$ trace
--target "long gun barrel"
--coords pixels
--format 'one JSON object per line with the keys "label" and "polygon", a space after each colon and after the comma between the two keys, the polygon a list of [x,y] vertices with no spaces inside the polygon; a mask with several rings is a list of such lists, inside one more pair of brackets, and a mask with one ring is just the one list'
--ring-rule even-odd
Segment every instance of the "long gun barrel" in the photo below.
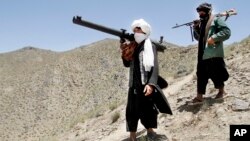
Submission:
{"label": "long gun barrel", "polygon": [[180,25],[176,24],[177,25],[171,28],[176,28],[186,25],[187,26],[191,26],[194,22],[193,21],[191,22],[185,23]]}
{"label": "long gun barrel", "polygon": [[[75,16],[77,17],[73,17],[73,23],[76,24],[87,27],[93,29],[110,34],[115,35],[113,36],[118,36],[118,37],[127,39],[131,41],[132,41],[136,40],[134,38],[134,34],[126,33],[126,30],[124,29],[118,30],[103,26],[104,25],[101,25],[84,20],[79,16]],[[153,41],[152,42],[157,48],[158,51],[162,51],[163,52],[166,48],[165,46],[161,44],[163,39],[162,35],[161,38],[159,42]]]}
{"label": "long gun barrel", "polygon": [[192,41],[194,41],[193,36],[193,30],[192,25],[195,23],[193,22],[187,22],[189,23],[181,24],[182,25],[175,24],[177,25],[171,28],[177,28],[185,25],[190,27],[190,29]]}

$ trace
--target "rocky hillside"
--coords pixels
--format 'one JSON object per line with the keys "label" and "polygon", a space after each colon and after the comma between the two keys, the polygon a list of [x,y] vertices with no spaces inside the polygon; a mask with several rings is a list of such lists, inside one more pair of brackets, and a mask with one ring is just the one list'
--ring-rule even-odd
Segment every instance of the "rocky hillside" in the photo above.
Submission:
{"label": "rocky hillside", "polygon": [[[32,47],[28,47],[12,52],[0,54],[0,118],[1,122],[0,127],[0,139],[4,141],[11,140],[53,140],[54,137],[69,130],[77,124],[83,122],[87,119],[94,118],[101,116],[110,109],[114,109],[126,101],[128,69],[125,69],[120,58],[119,41],[108,39],[94,43],[87,46],[83,46],[66,52],[54,52],[47,50],[43,50]],[[183,50],[171,44],[166,44],[169,50],[164,53],[158,53],[161,59],[162,75],[165,77],[176,77],[187,74],[192,71],[192,63],[181,66],[172,65],[180,62],[172,58],[181,58],[180,52]],[[172,56],[170,52],[176,52]],[[187,57],[181,59],[185,61]],[[170,59],[174,61],[167,61]]]}
{"label": "rocky hillside", "polygon": [[[126,140],[128,135],[125,124],[124,111],[126,102],[127,94],[128,69],[124,68],[120,58],[119,45],[117,40],[106,39],[101,41],[65,52],[55,52],[29,47],[9,53],[0,54],[0,118],[1,122],[0,127],[0,139],[4,141],[78,141],[117,141]],[[194,107],[186,105],[186,102],[190,100],[195,96],[196,86],[195,69],[197,52],[196,47],[181,48],[172,44],[166,43],[167,48],[164,53],[159,52],[159,57],[160,75],[167,79],[169,83],[169,87],[163,91],[169,100],[174,113],[173,116],[159,114],[159,128],[156,130],[161,140],[180,141],[197,141],[201,140],[216,141],[228,140],[229,136],[229,124],[249,123],[250,119],[248,115],[250,94],[249,93],[249,82],[250,76],[249,72],[250,38],[247,38],[239,43],[233,44],[226,48],[226,52],[227,56],[225,60],[230,74],[230,78],[226,83],[226,90],[228,95],[223,101],[218,101],[212,100],[216,93],[210,82],[208,87],[205,102],[202,106]],[[145,140],[145,131],[140,125],[139,129],[138,140]]]}
{"label": "rocky hillside", "polygon": [[[225,88],[227,95],[223,100],[215,100],[213,99],[218,92],[213,87],[211,80],[208,86],[203,105],[197,106],[190,106],[186,103],[191,100],[196,94],[196,76],[194,72],[185,76],[173,79],[168,88],[163,90],[168,99],[174,112],[173,116],[162,114],[159,115],[159,126],[156,131],[158,134],[158,140],[163,141],[225,141],[229,140],[229,126],[233,124],[249,124],[250,120],[249,114],[250,98],[250,71],[249,73],[250,65],[250,38],[248,37],[240,42],[232,44],[225,49],[226,55],[225,61],[227,65],[230,76]],[[89,119],[82,123],[79,123],[68,132],[61,135],[58,140],[63,141],[94,141],[98,140],[103,141],[127,141],[129,133],[126,132],[125,117],[124,118],[125,108],[125,103],[112,111],[111,110],[104,114],[103,116]],[[138,135],[137,139],[140,141],[147,141],[145,129],[140,124],[138,131]],[[186,49],[190,51],[194,49]],[[116,119],[117,115],[121,115]]]}

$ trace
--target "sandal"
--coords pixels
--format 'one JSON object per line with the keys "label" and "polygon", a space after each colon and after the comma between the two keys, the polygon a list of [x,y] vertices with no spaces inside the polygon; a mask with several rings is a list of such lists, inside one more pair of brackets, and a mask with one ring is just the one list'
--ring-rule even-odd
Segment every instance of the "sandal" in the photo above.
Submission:
{"label": "sandal", "polygon": [[199,105],[203,104],[203,100],[201,100],[196,97],[194,99],[188,103],[188,105]]}
{"label": "sandal", "polygon": [[214,99],[216,100],[220,100],[224,98],[224,93],[218,93],[215,97]]}

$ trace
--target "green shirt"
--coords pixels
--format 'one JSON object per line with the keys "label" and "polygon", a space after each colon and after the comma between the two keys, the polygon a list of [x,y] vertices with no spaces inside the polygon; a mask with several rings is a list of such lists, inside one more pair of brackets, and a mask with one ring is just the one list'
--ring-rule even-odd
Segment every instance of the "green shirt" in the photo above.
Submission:
{"label": "green shirt", "polygon": [[204,50],[203,59],[203,60],[218,57],[224,57],[223,41],[228,40],[231,34],[231,33],[230,29],[229,29],[224,20],[224,19],[217,17],[215,17],[209,29],[208,34],[208,38],[211,37],[214,39],[215,43],[215,45],[209,45],[208,47],[207,43]]}

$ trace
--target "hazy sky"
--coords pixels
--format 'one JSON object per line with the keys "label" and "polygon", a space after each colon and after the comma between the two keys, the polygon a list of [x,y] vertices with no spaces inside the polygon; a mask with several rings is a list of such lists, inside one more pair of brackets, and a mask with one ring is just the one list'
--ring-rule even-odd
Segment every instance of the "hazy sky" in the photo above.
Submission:
{"label": "hazy sky", "polygon": [[[1,0],[0,5],[0,53],[12,51],[28,46],[55,51],[66,51],[107,38],[119,39],[117,37],[81,26],[72,23],[72,18],[77,15],[82,16],[83,19],[116,29],[124,28],[131,32],[130,26],[133,20],[141,18],[145,19],[152,27],[151,39],[159,40],[160,36],[164,36],[165,41],[179,45],[184,46],[197,43],[196,41],[192,42],[189,27],[185,26],[175,29],[171,29],[176,23],[181,24],[190,22],[198,17],[198,15],[195,10],[198,5],[206,1],[200,0],[104,0],[20,0]],[[226,42],[227,44],[239,41],[250,35],[250,24],[249,11],[250,1],[248,0],[207,0],[206,2],[213,4],[213,12],[216,13],[234,8],[238,11],[238,15],[230,17],[226,23],[231,28],[232,34],[231,38]]]}

